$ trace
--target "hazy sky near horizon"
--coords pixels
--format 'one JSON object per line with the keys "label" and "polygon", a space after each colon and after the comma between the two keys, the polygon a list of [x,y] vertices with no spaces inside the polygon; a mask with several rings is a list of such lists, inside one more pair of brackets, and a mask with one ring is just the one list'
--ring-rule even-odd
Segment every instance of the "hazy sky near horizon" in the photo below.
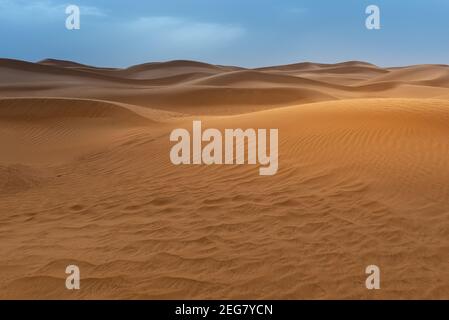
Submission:
{"label": "hazy sky near horizon", "polygon": [[[181,59],[197,60],[211,63],[237,65],[251,67],[309,61],[330,63],[349,60],[362,60],[384,66],[430,63],[449,64],[449,0],[371,0],[276,0],[168,0],[162,1],[74,0],[70,2],[57,0],[0,0],[0,57],[35,61],[47,58],[67,59],[93,65],[122,67],[145,62]],[[81,29],[69,31],[65,27],[65,7],[71,3],[81,7]],[[365,28],[365,8],[371,4],[379,5],[381,12],[381,30],[369,30]]]}

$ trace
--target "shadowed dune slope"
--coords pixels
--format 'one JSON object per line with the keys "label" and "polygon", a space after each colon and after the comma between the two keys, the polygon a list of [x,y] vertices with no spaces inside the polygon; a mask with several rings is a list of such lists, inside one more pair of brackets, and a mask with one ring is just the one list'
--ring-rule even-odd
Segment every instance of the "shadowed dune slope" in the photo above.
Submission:
{"label": "shadowed dune slope", "polygon": [[288,105],[294,102],[303,103],[332,100],[336,97],[321,92],[317,90],[302,88],[280,87],[271,87],[262,89],[258,88],[244,87],[216,87],[190,86],[188,87],[179,87],[175,89],[165,89],[154,91],[144,91],[131,96],[126,92],[122,94],[118,92],[108,99],[126,102],[139,105],[143,104],[150,107],[189,114],[237,114]]}
{"label": "shadowed dune slope", "polygon": [[32,123],[39,120],[60,119],[109,119],[110,123],[115,122],[125,125],[128,123],[144,123],[150,121],[137,115],[126,108],[122,107],[118,104],[97,100],[46,98],[4,98],[0,100],[0,120],[25,121]]}
{"label": "shadowed dune slope", "polygon": [[9,99],[0,99],[0,144],[3,150],[2,161],[9,164],[22,163],[56,163],[77,157],[84,153],[105,145],[119,134],[127,131],[131,128],[152,125],[157,123],[134,112],[130,109],[118,104],[101,101],[73,99],[43,98],[13,98]]}

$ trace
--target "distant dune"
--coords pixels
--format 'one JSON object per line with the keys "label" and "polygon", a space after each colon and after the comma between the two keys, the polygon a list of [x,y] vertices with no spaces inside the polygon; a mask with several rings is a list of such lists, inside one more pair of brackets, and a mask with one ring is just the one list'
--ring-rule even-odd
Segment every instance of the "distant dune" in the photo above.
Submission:
{"label": "distant dune", "polygon": [[[0,298],[83,299],[123,298],[144,299],[254,299],[258,298],[281,299],[449,299],[449,293],[449,166],[449,97],[447,65],[427,65],[393,68],[381,68],[368,63],[355,61],[332,64],[304,63],[255,69],[212,65],[191,61],[176,61],[144,64],[123,69],[93,67],[73,62],[49,59],[35,63],[2,59],[0,66],[0,241]],[[193,120],[202,120],[205,128],[279,128],[279,172],[273,176],[259,176],[255,165],[233,166],[174,166],[169,160],[169,133],[176,128],[191,128]],[[82,269],[81,291],[65,290],[65,267],[74,263]],[[382,290],[368,291],[365,287],[365,267],[375,263],[381,268]]]}
{"label": "distant dune", "polygon": [[[353,61],[334,64],[303,63],[254,69],[247,69],[231,66],[219,66],[193,61],[175,61],[141,64],[124,69],[98,68],[68,61],[49,59],[34,63],[0,58],[0,97],[53,97],[99,99],[173,111],[177,111],[178,102],[182,107],[182,113],[201,114],[235,114],[265,109],[294,104],[353,98],[393,97],[398,98],[445,98],[449,85],[449,67],[442,65],[426,65],[395,68],[381,68],[365,62]],[[205,109],[200,105],[211,105]]]}

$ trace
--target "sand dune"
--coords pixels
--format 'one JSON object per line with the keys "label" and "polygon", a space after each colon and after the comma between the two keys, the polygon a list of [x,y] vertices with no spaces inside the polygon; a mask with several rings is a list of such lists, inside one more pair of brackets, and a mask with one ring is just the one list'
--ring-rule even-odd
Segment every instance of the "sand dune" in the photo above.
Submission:
{"label": "sand dune", "polygon": [[342,67],[368,67],[377,68],[377,66],[366,62],[360,61],[348,61],[344,62],[331,64],[320,63],[306,62],[297,63],[285,65],[265,67],[259,68],[256,70],[270,71],[268,70],[285,71],[303,71],[320,70],[330,68],[332,69]]}
{"label": "sand dune", "polygon": [[421,65],[419,66],[413,66],[406,68],[393,68],[386,74],[371,79],[365,82],[367,83],[398,82],[426,86],[445,87],[449,87],[449,67],[442,65]]}
{"label": "sand dune", "polygon": [[116,104],[99,101],[71,99],[43,98],[13,98],[9,99],[0,99],[0,119],[1,129],[0,144],[2,148],[2,163],[11,164],[41,164],[45,163],[52,164],[81,156],[85,152],[94,151],[103,146],[116,136],[126,131],[131,127],[151,125],[152,121],[135,113],[128,109]]}
{"label": "sand dune", "polygon": [[[112,121],[122,124],[142,122],[144,119],[138,116],[134,113],[116,104],[102,101],[74,99],[44,98],[4,98],[0,100],[0,119],[8,122],[13,121],[29,122],[33,123],[40,120],[59,119],[76,119],[109,118],[109,125]],[[144,120],[148,123],[148,118]]]}
{"label": "sand dune", "polygon": [[[250,70],[184,61],[147,64],[125,69],[97,68],[59,60],[47,60],[37,64],[6,60],[0,60],[0,242],[0,298],[83,299],[113,298],[244,299],[409,298],[448,299],[449,285],[449,184],[449,139],[449,93],[444,85],[445,66],[415,66],[400,68],[381,68],[362,62],[351,62],[332,65],[309,63]],[[191,128],[193,120],[202,120],[204,128],[279,128],[279,172],[273,176],[259,176],[256,165],[231,166],[174,166],[169,160],[170,142],[168,136],[174,128]],[[365,266],[377,264],[382,269],[382,290],[372,292],[365,289]],[[65,267],[76,263],[81,269],[81,291],[65,290]]]}
{"label": "sand dune", "polygon": [[191,61],[174,61],[142,64],[124,69],[98,68],[84,65],[73,62],[50,59],[35,63],[6,59],[0,59],[0,97],[49,97],[98,99],[178,112],[180,107],[182,113],[203,114],[235,114],[291,105],[329,100],[384,97],[407,98],[445,98],[449,80],[446,67],[439,65],[426,65],[395,68],[381,68],[365,62],[353,61],[334,64],[304,63],[255,69],[254,70],[228,66],[219,66]]}
{"label": "sand dune", "polygon": [[131,95],[126,92],[122,95],[117,94],[109,98],[112,100],[127,102],[134,104],[142,104],[149,107],[173,111],[177,111],[189,114],[236,114],[270,108],[274,106],[285,106],[293,102],[302,103],[331,100],[336,99],[332,96],[313,89],[284,87],[272,87],[260,89],[259,88],[243,87],[232,88],[228,87],[188,87],[183,87],[163,89],[156,91],[145,91]]}
{"label": "sand dune", "polygon": [[267,67],[256,69],[258,70],[271,73],[303,77],[319,81],[323,81],[337,85],[355,85],[363,81],[366,81],[372,78],[389,72],[389,71],[369,63],[357,61],[350,61],[334,64],[323,64],[306,62],[281,66]]}
{"label": "sand dune", "polygon": [[271,87],[280,86],[291,86],[321,88],[321,89],[332,88],[344,89],[345,87],[300,77],[280,74],[269,73],[252,70],[244,70],[242,71],[228,72],[203,78],[193,82],[192,84],[210,86],[240,86],[244,85],[249,86],[253,85],[258,88],[261,88],[264,84]]}
{"label": "sand dune", "polygon": [[145,79],[178,75],[183,74],[200,73],[208,75],[241,69],[236,67],[219,66],[193,61],[181,61],[174,61],[154,63],[150,63],[133,66],[122,71],[122,75],[135,78]]}
{"label": "sand dune", "polygon": [[81,71],[91,71],[119,78],[136,79],[147,79],[170,78],[179,77],[184,75],[195,74],[203,75],[205,76],[218,73],[238,70],[243,68],[227,66],[218,66],[200,62],[184,60],[179,60],[164,62],[155,62],[135,65],[125,69],[111,68],[101,68],[85,65],[70,61],[50,59],[46,59],[38,62],[40,64],[69,69],[75,69]]}
{"label": "sand dune", "polygon": [[116,69],[108,68],[104,68],[96,67],[79,63],[77,62],[65,60],[51,59],[43,59],[45,60],[38,61],[37,64],[59,67],[73,69],[71,68],[78,69],[94,69],[103,70],[101,69],[108,70],[114,70]]}

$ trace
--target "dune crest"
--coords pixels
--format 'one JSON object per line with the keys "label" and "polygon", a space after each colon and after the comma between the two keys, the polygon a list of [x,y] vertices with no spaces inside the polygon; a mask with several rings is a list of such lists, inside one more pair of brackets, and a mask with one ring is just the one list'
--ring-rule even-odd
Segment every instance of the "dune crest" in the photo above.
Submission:
{"label": "dune crest", "polygon": [[142,64],[125,68],[99,68],[68,61],[48,59],[35,63],[9,59],[0,59],[0,97],[50,97],[92,99],[98,99],[189,114],[235,114],[285,106],[331,100],[362,98],[445,98],[448,93],[449,84],[448,67],[444,65],[422,65],[394,68],[383,68],[364,62],[352,61],[333,64],[305,63],[250,69],[231,66],[214,65],[200,62],[179,60],[173,61]]}

